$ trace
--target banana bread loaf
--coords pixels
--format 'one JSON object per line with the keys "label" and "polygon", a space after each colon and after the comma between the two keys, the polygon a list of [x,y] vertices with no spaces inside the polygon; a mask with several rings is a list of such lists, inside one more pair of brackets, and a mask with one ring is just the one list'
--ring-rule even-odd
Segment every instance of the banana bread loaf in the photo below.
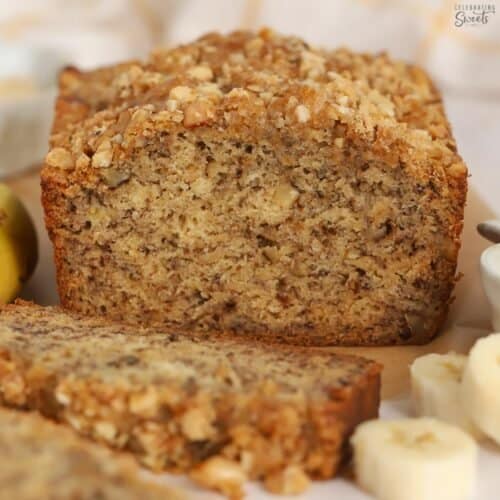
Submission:
{"label": "banana bread loaf", "polygon": [[[26,303],[4,307],[0,314],[0,405],[36,410],[47,416],[70,425],[80,433],[117,448],[131,451],[148,467],[157,470],[191,471],[196,479],[205,484],[217,480],[219,468],[227,472],[221,479],[263,479],[272,491],[289,491],[282,475],[290,471],[303,486],[309,478],[327,478],[334,475],[348,451],[347,440],[357,423],[377,416],[379,403],[380,365],[361,358],[332,354],[320,349],[283,346],[272,349],[258,343],[250,344],[237,339],[203,339],[106,323],[102,319],[71,316],[55,308],[45,308]],[[232,496],[238,496],[240,484],[231,483],[229,492],[225,484],[218,486]]]}
{"label": "banana bread loaf", "polygon": [[422,69],[380,56],[359,55],[344,49],[329,51],[313,49],[299,39],[264,30],[257,34],[238,32],[225,36],[210,34],[189,45],[153,53],[146,63],[128,63],[84,74],[72,68],[62,73],[51,145],[41,177],[47,228],[53,241],[61,302],[65,307],[87,314],[101,314],[130,323],[166,326],[202,332],[234,332],[240,336],[305,345],[374,345],[428,342],[444,321],[454,284],[466,192],[467,169],[457,153],[439,94]]}
{"label": "banana bread loaf", "polygon": [[7,500],[135,500],[178,500],[185,498],[182,494],[147,481],[140,477],[141,473],[139,468],[130,458],[118,457],[105,448],[89,442],[75,434],[71,430],[55,424],[37,415],[12,410],[0,409],[0,498]]}

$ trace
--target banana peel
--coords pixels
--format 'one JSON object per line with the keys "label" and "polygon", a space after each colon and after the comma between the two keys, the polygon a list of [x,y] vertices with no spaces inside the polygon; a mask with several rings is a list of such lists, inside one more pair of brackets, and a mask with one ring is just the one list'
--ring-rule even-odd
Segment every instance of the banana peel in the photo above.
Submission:
{"label": "banana peel", "polygon": [[12,301],[20,292],[24,283],[29,279],[35,269],[38,258],[38,242],[34,225],[30,216],[23,204],[5,184],[0,183],[0,304]]}

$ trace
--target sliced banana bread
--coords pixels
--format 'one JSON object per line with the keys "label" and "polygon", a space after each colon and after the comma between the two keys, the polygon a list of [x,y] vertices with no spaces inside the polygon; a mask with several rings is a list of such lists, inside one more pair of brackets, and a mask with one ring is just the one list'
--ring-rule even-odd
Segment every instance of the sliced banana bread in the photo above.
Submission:
{"label": "sliced banana bread", "polygon": [[61,77],[51,147],[41,176],[47,226],[54,245],[60,298],[66,308],[140,324],[171,326],[204,332],[234,332],[242,336],[304,345],[424,343],[431,339],[444,321],[454,283],[466,191],[467,169],[458,155],[439,94],[422,69],[380,56],[359,55],[346,50],[328,51],[312,49],[304,41],[265,30],[257,34],[239,32],[224,36],[213,34],[177,49],[155,52],[146,63],[129,63],[85,74],[70,68]]}
{"label": "sliced banana bread", "polygon": [[70,430],[47,420],[36,414],[0,409],[0,498],[7,500],[116,500],[179,500],[184,497],[181,493],[156,485],[141,478],[139,467],[130,459],[117,456],[105,448],[83,439]]}
{"label": "sliced banana bread", "polygon": [[[291,465],[304,476],[327,478],[334,475],[348,451],[347,440],[357,423],[377,416],[379,401],[380,365],[361,358],[331,354],[324,350],[279,346],[275,348],[256,343],[250,344],[233,339],[188,338],[173,332],[147,330],[107,323],[100,319],[72,316],[56,308],[45,308],[25,303],[4,307],[0,314],[0,403],[7,406],[37,410],[47,416],[70,425],[80,433],[117,448],[131,450],[148,468],[189,471],[210,459],[217,458],[229,462],[251,478],[264,479],[272,484],[276,475]],[[208,475],[214,466],[213,461],[207,465]]]}

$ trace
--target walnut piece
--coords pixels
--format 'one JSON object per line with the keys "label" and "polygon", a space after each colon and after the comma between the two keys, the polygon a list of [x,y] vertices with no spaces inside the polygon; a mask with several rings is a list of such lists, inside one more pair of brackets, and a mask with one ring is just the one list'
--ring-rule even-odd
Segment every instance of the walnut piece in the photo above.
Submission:
{"label": "walnut piece", "polygon": [[215,456],[207,460],[201,464],[191,472],[190,477],[201,486],[219,491],[230,498],[236,500],[242,498],[243,494],[242,487],[247,479],[247,477],[241,466],[235,462],[219,456]]}
{"label": "walnut piece", "polygon": [[189,87],[185,86],[176,86],[170,90],[169,99],[173,99],[182,102],[191,102],[194,98],[194,94],[193,90]]}
{"label": "walnut piece", "polygon": [[310,120],[310,112],[307,106],[303,105],[298,105],[295,110],[295,114],[299,123],[304,123]]}
{"label": "walnut piece", "polygon": [[111,142],[108,140],[104,140],[98,147],[92,158],[92,166],[99,168],[106,168],[110,166],[113,158],[113,151]]}
{"label": "walnut piece", "polygon": [[294,495],[302,493],[308,489],[310,485],[310,480],[306,473],[302,469],[302,468],[296,465],[291,465],[282,470],[270,475],[266,479],[264,484],[265,484],[266,489],[273,493],[288,495]]}
{"label": "walnut piece", "polygon": [[153,417],[158,413],[159,405],[158,396],[155,390],[149,389],[144,392],[131,395],[129,402],[129,408],[131,412],[136,415],[148,418]]}
{"label": "walnut piece", "polygon": [[215,115],[213,105],[209,101],[201,100],[197,100],[188,105],[184,112],[184,120],[183,122],[184,126],[189,127],[200,125],[205,123],[213,119]]}
{"label": "walnut piece", "polygon": [[94,429],[97,436],[108,442],[112,443],[117,435],[117,428],[110,422],[104,421],[100,421],[95,424]]}
{"label": "walnut piece", "polygon": [[192,78],[202,81],[208,81],[212,80],[213,76],[213,73],[210,67],[201,65],[200,66],[196,66],[188,70],[188,75]]}
{"label": "walnut piece", "polygon": [[453,177],[461,178],[466,174],[467,170],[466,166],[462,163],[453,163],[447,170],[448,174]]}
{"label": "walnut piece", "polygon": [[183,434],[191,441],[199,441],[209,439],[214,433],[214,429],[210,420],[206,413],[198,408],[192,408],[183,415],[180,423]]}
{"label": "walnut piece", "polygon": [[65,169],[71,169],[75,166],[73,158],[71,152],[61,147],[56,147],[49,151],[45,159],[46,164],[50,166]]}

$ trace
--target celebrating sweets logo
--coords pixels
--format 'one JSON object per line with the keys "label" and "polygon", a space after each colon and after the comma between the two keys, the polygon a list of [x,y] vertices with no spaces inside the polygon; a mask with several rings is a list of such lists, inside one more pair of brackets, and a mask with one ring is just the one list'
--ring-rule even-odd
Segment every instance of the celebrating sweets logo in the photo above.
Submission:
{"label": "celebrating sweets logo", "polygon": [[487,24],[490,16],[495,14],[495,4],[456,4],[455,6],[454,25],[459,28],[463,26],[479,26]]}

